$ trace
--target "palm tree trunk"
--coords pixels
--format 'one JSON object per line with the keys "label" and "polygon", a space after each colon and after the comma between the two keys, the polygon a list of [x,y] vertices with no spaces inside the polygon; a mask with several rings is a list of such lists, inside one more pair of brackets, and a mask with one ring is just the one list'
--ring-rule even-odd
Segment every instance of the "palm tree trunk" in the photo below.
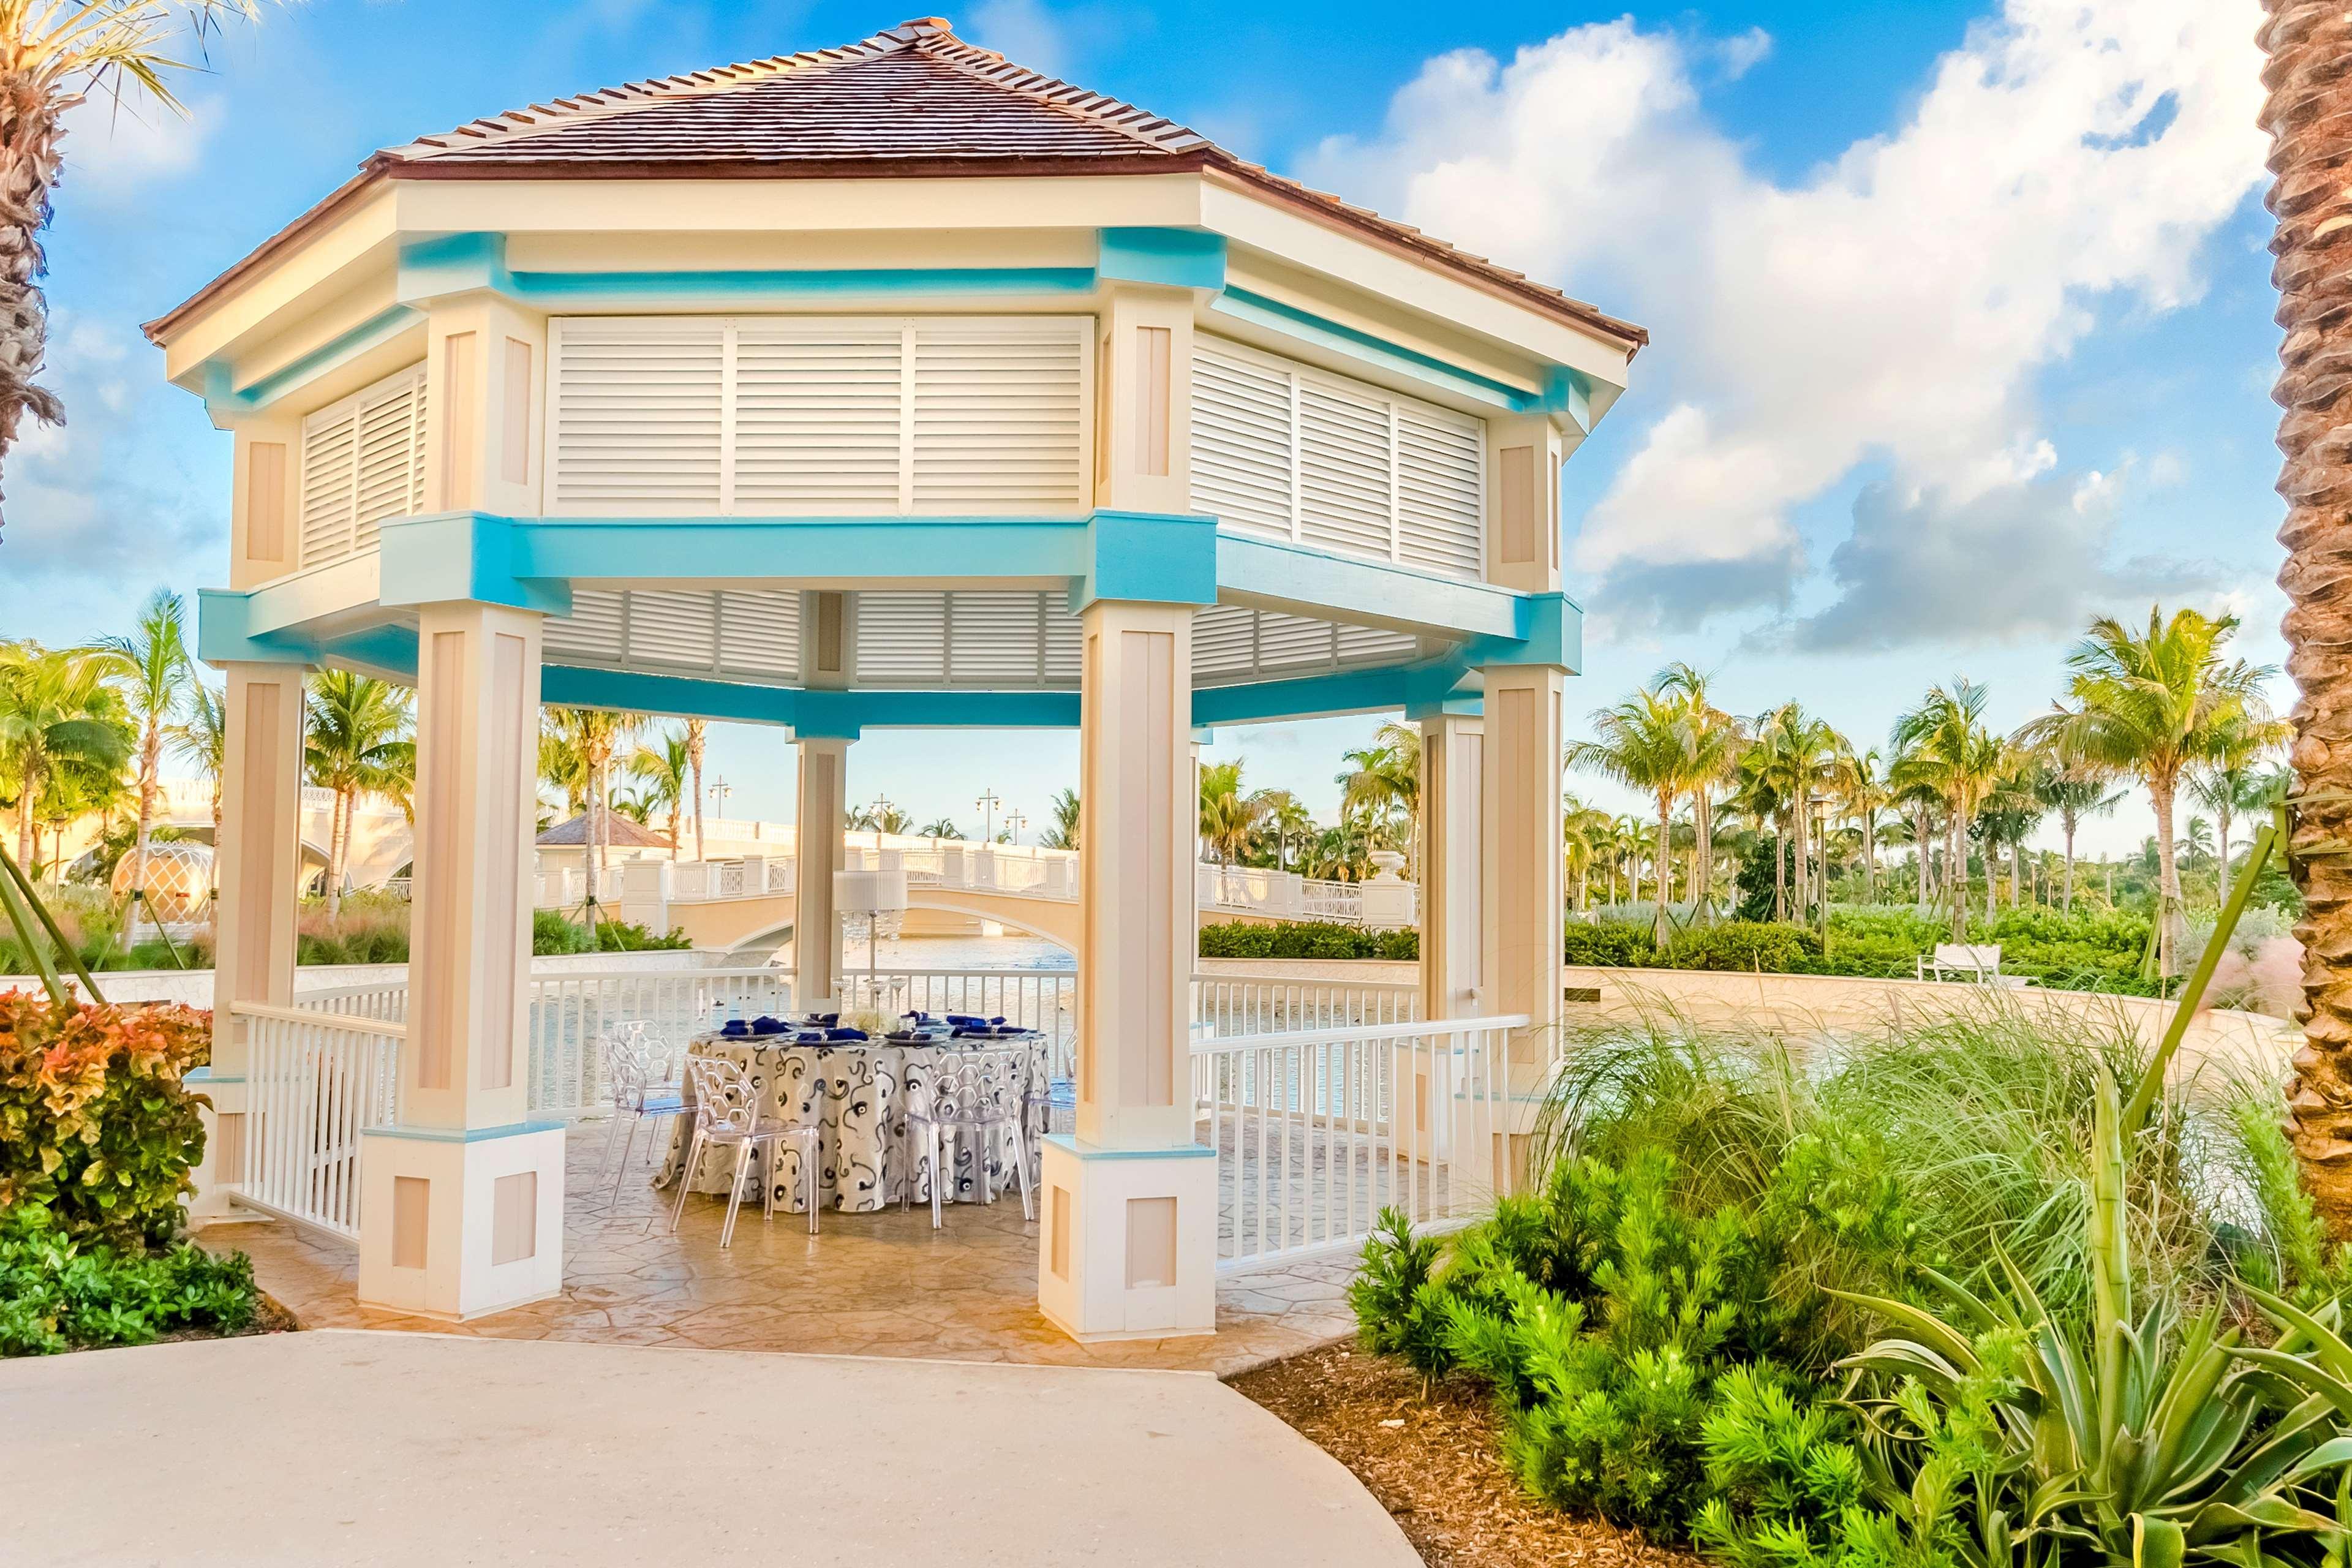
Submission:
{"label": "palm tree trunk", "polygon": [[2158,974],[2168,979],[2179,973],[2180,946],[2185,942],[2185,928],[2174,842],[2174,790],[2170,781],[2149,781],[2157,827],[2159,879],[2158,918]]}
{"label": "palm tree trunk", "polygon": [[1864,904],[1872,906],[1875,901],[1875,868],[1874,865],[1875,816],[1874,809],[1864,812]]}
{"label": "palm tree trunk", "polygon": [[1773,837],[1774,873],[1774,920],[1779,922],[1787,920],[1786,853],[1782,837],[1776,825]]}
{"label": "palm tree trunk", "polygon": [[2307,905],[2294,933],[2304,945],[2305,1047],[2296,1056],[2288,1104],[2306,1186],[2335,1235],[2352,1235],[2352,862],[2335,849],[2352,839],[2352,666],[2342,651],[2352,637],[2352,605],[2342,594],[2343,571],[2352,550],[2352,470],[2342,433],[2352,421],[2352,384],[2344,372],[2352,275],[2340,261],[2352,209],[2352,79],[2341,67],[2352,48],[2352,16],[2331,0],[2264,0],[2268,17],[2258,37],[2267,55],[2263,124],[2272,135],[2274,281],[2281,291],[2282,374],[2273,395],[2284,410],[2277,440],[2286,458],[2279,487],[2290,508],[2279,537],[2289,553],[2279,580],[2291,603],[2283,626],[2290,647],[2285,668],[2300,691],[2294,720],[2291,866]]}
{"label": "palm tree trunk", "polygon": [[1961,813],[1957,802],[1948,814],[1946,833],[1946,879],[1950,894],[1952,919],[1952,940],[1956,944],[1966,942],[1966,863],[1963,854]]}
{"label": "palm tree trunk", "polygon": [[693,795],[692,807],[698,862],[706,858],[703,808],[703,775],[705,740],[704,721],[688,720],[686,735]]}
{"label": "palm tree trunk", "polygon": [[2231,814],[2226,795],[2217,808],[2218,823],[2219,856],[2216,873],[2217,888],[2217,906],[2226,906],[2229,899],[2230,880],[2230,834],[2231,823]]}
{"label": "palm tree trunk", "polygon": [[343,869],[350,820],[355,792],[340,788],[336,793],[331,818],[327,872],[327,912],[330,922],[339,919],[342,893]]}
{"label": "palm tree trunk", "polygon": [[2072,897],[2074,866],[2074,840],[2076,829],[2075,815],[2070,810],[2062,814],[2062,825],[2064,839],[2064,866],[2062,909],[2071,914]]}
{"label": "palm tree trunk", "polygon": [[[146,874],[156,793],[162,734],[160,724],[151,718],[142,737],[139,786],[139,802],[130,886],[134,910],[145,900]],[[126,918],[125,926],[126,939],[133,922]]]}

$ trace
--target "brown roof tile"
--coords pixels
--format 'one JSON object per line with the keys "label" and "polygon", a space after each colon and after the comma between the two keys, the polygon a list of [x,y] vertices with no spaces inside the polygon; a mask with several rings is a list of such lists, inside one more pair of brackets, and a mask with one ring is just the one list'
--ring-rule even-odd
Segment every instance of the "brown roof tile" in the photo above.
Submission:
{"label": "brown roof tile", "polygon": [[1122,101],[1024,68],[959,39],[941,18],[917,18],[854,44],[630,84],[517,110],[375,153],[354,182],[180,308],[147,326],[151,339],[373,178],[673,178],[1104,173],[1212,170],[1309,215],[1410,252],[1639,351],[1648,332],[1517,272],[1236,157],[1183,126]]}

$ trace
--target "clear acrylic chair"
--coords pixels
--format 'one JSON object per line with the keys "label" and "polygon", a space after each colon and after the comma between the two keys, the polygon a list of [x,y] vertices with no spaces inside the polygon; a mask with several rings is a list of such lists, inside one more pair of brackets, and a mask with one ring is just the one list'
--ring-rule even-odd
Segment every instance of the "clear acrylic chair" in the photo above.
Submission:
{"label": "clear acrylic chair", "polygon": [[606,1165],[611,1163],[616,1135],[626,1123],[608,1202],[616,1200],[639,1126],[650,1119],[656,1123],[648,1139],[647,1160],[657,1142],[661,1119],[674,1117],[684,1110],[685,1100],[678,1085],[666,1080],[666,1060],[657,1060],[648,1037],[641,1029],[624,1025],[602,1039],[604,1074],[613,1110],[596,1177],[601,1184]]}
{"label": "clear acrylic chair", "polygon": [[697,1103],[696,1127],[678,1175],[679,1188],[670,1220],[670,1231],[676,1231],[694,1173],[706,1148],[733,1144],[737,1153],[719,1246],[729,1247],[741,1201],[743,1181],[755,1151],[764,1154],[763,1218],[772,1218],[777,1152],[789,1142],[799,1153],[810,1234],[817,1234],[819,1223],[819,1126],[814,1120],[797,1124],[761,1114],[747,1069],[740,1063],[723,1057],[688,1057],[686,1067]]}
{"label": "clear acrylic chair", "polygon": [[902,1210],[911,1206],[916,1171],[929,1170],[933,1228],[942,1226],[943,1193],[951,1177],[942,1160],[959,1133],[974,1133],[981,1144],[979,1181],[983,1199],[993,1202],[985,1167],[995,1133],[1010,1134],[1025,1218],[1034,1219],[1024,1082],[1029,1053],[1024,1049],[977,1049],[942,1052],[919,1082],[910,1085],[905,1138],[913,1159],[902,1195]]}

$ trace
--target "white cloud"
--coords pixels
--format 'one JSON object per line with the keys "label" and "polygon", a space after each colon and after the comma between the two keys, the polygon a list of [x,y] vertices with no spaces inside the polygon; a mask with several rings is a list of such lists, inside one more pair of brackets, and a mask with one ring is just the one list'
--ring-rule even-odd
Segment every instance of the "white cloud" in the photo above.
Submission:
{"label": "white cloud", "polygon": [[1719,41],[1715,47],[1714,52],[1718,68],[1725,79],[1737,80],[1769,57],[1773,45],[1772,37],[1760,26],[1751,26],[1747,32]]}
{"label": "white cloud", "polygon": [[1037,0],[987,0],[974,12],[969,37],[1018,64],[1051,76],[1063,77],[1067,73],[1074,53],[1073,41],[1063,19]]}
{"label": "white cloud", "polygon": [[184,174],[194,168],[224,119],[221,105],[212,99],[190,101],[184,115],[147,97],[127,95],[120,103],[105,96],[84,103],[66,114],[60,198],[68,201],[85,196],[110,205],[134,195],[155,182]]}
{"label": "white cloud", "polygon": [[1786,602],[1808,564],[1791,511],[1871,460],[1888,467],[1894,500],[1937,498],[1925,522],[1998,489],[2020,491],[2059,463],[2032,406],[2035,374],[2066,356],[2111,300],[2163,311],[2197,296],[2196,249],[2263,179],[2256,0],[2011,0],[1937,64],[1906,124],[1856,144],[1805,179],[1786,184],[1757,172],[1705,115],[1695,79],[1723,47],[1620,21],[1574,27],[1502,63],[1474,50],[1435,58],[1395,97],[1380,139],[1326,142],[1309,174],[1328,188],[1371,192],[1412,222],[1508,260],[1654,327],[1658,345],[1635,364],[1636,391],[1665,375],[1675,400],[1629,400],[1658,410],[1611,488],[1586,517],[1572,559],[1602,581],[1592,597],[1601,616],[1687,621],[1675,584],[1692,574],[1710,609]]}

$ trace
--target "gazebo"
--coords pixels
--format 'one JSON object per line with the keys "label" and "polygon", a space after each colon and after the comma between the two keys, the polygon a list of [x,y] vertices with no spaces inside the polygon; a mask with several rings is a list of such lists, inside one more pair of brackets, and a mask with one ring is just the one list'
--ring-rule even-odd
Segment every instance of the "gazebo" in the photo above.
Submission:
{"label": "gazebo", "polygon": [[[1622,390],[1643,332],[1524,276],[1257,167],[1139,108],[1023,69],[923,17],[848,45],[599,90],[488,118],[373,154],[354,177],[146,331],[236,446],[228,585],[202,595],[201,653],[228,678],[210,1184],[238,1183],[249,1026],[240,1009],[291,1006],[303,677],[315,667],[358,669],[415,685],[419,741],[411,983],[393,1109],[358,1136],[361,1300],[457,1319],[545,1297],[562,1279],[562,1131],[528,1113],[524,1029],[538,704],[545,701],[778,725],[798,748],[802,929],[824,930],[854,743],[866,729],[1063,727],[1082,736],[1076,1131],[1045,1148],[1037,1290],[1045,1312],[1080,1339],[1213,1331],[1217,1177],[1188,1092],[1196,738],[1210,728],[1326,714],[1402,712],[1423,729],[1423,1016],[1512,1018],[1511,1071],[1528,1087],[1561,1005],[1561,695],[1580,657],[1580,611],[1560,592],[1558,469]],[[837,944],[799,941],[794,988],[803,1001],[837,994]],[[1522,1125],[1497,1130],[1491,1169],[1507,1173]]]}

